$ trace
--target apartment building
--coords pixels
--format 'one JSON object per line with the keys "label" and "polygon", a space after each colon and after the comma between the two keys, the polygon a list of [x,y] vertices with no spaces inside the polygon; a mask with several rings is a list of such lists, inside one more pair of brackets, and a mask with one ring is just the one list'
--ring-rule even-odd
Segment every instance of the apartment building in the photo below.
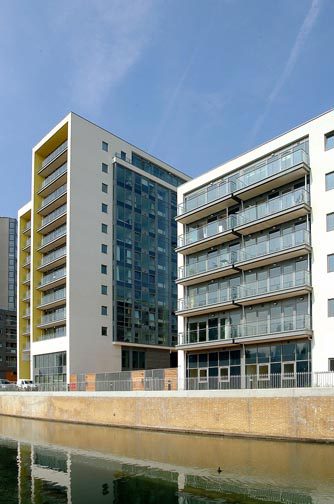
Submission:
{"label": "apartment building", "polygon": [[186,387],[212,388],[284,386],[307,385],[311,372],[334,371],[334,111],[330,111],[216,168],[181,186],[178,190],[178,312],[179,333],[178,350],[179,384]]}
{"label": "apartment building", "polygon": [[17,362],[16,349],[16,270],[17,248],[17,223],[16,219],[7,217],[0,217],[0,378],[16,379],[16,366]]}
{"label": "apartment building", "polygon": [[68,383],[71,373],[103,372],[169,367],[177,339],[177,322],[175,314],[177,297],[175,281],[177,272],[176,255],[176,188],[190,178],[172,167],[75,114],[70,113],[33,148],[31,201],[19,211],[18,332],[19,348],[18,374],[20,379],[31,378],[38,383]]}

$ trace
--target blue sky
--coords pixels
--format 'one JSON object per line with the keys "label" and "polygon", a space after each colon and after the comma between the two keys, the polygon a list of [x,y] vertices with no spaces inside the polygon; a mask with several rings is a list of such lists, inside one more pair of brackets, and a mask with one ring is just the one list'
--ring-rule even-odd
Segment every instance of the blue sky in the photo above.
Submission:
{"label": "blue sky", "polygon": [[51,128],[71,110],[102,126],[190,175],[195,176],[329,109],[334,107],[334,66],[333,61],[334,33],[334,0],[46,0],[2,0],[0,24],[0,144],[1,154],[0,215],[16,216],[17,209],[30,199],[31,149]]}

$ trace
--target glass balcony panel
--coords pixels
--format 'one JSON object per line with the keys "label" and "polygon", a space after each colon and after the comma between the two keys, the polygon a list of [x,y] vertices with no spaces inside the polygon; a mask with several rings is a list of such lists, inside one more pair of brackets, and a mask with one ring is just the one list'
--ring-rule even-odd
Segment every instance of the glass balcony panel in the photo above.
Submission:
{"label": "glass balcony panel", "polygon": [[54,220],[59,216],[65,213],[67,209],[67,205],[65,204],[63,205],[52,212],[42,219],[42,226],[44,226],[48,224]]}
{"label": "glass balcony panel", "polygon": [[43,160],[42,164],[42,168],[43,168],[48,164],[50,163],[63,152],[67,149],[67,140],[64,142],[49,155]]}
{"label": "glass balcony panel", "polygon": [[44,255],[40,264],[42,266],[47,264],[66,254],[66,247],[62,247],[62,248],[56,250],[51,252],[51,253]]}
{"label": "glass balcony panel", "polygon": [[56,322],[62,320],[64,320],[66,317],[66,310],[65,308],[61,308],[63,309],[56,310],[47,314],[43,315],[40,320],[40,324],[44,324],[52,322]]}
{"label": "glass balcony panel", "polygon": [[45,178],[41,185],[41,189],[42,189],[48,185],[56,179],[63,174],[67,172],[67,163],[65,163],[54,171],[52,174]]}
{"label": "glass balcony panel", "polygon": [[218,234],[233,228],[236,222],[236,216],[233,215],[226,218],[217,220],[209,223],[197,228],[188,228],[184,235],[179,235],[178,240],[178,247],[191,244],[204,239],[212,237]]}
{"label": "glass balcony panel", "polygon": [[41,241],[41,246],[47,245],[47,244],[60,237],[66,234],[66,228],[67,230],[66,224],[56,229],[50,233],[44,236]]}
{"label": "glass balcony panel", "polygon": [[65,276],[66,274],[66,268],[62,268],[60,269],[55,271],[49,274],[43,276],[42,280],[39,285],[42,286],[46,284],[59,279]]}
{"label": "glass balcony panel", "polygon": [[42,200],[42,203],[40,208],[42,208],[46,206],[52,202],[65,193],[66,193],[67,189],[67,184],[64,184],[64,185],[60,187],[55,191]]}

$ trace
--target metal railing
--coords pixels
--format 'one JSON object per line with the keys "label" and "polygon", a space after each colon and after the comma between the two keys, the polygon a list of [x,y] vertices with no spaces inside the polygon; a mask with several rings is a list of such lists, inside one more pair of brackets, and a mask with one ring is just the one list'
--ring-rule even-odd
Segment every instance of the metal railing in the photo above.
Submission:
{"label": "metal railing", "polygon": [[310,193],[306,189],[300,188],[298,189],[276,197],[264,202],[259,203],[244,210],[237,214],[237,226],[241,226],[257,220],[260,220],[267,217],[302,204],[310,204]]}
{"label": "metal railing", "polygon": [[282,317],[275,319],[269,319],[255,321],[250,323],[232,324],[227,323],[226,325],[218,327],[211,327],[206,330],[201,330],[181,332],[178,336],[178,343],[180,346],[184,345],[199,344],[203,343],[208,344],[216,342],[241,338],[266,337],[270,335],[296,332],[311,331],[311,319],[309,314]]}
{"label": "metal railing", "polygon": [[62,300],[66,298],[66,288],[62,288],[45,295],[41,297],[41,301],[40,304],[41,306],[52,302]]}
{"label": "metal railing", "polygon": [[208,290],[202,293],[187,297],[178,299],[178,311],[186,310],[190,309],[203,307],[218,304],[222,304],[228,302],[232,302],[237,296],[237,287],[227,287],[229,288],[224,288],[212,290]]}
{"label": "metal railing", "polygon": [[62,337],[66,336],[66,326],[60,326],[55,328],[49,329],[44,329],[40,337],[41,340],[56,339],[54,338]]}
{"label": "metal railing", "polygon": [[237,219],[236,215],[232,215],[223,219],[219,219],[209,223],[197,228],[192,228],[187,230],[186,233],[178,236],[178,247],[189,245],[194,243],[214,236],[227,231],[231,230],[235,227],[237,223]]}
{"label": "metal railing", "polygon": [[41,168],[44,168],[49,164],[67,149],[68,145],[67,139],[65,142],[64,142],[46,157],[43,161],[41,165]]}
{"label": "metal railing", "polygon": [[211,183],[200,189],[184,196],[184,201],[178,205],[177,212],[178,216],[190,211],[197,209],[209,203],[211,203],[237,191],[241,190],[260,182],[275,175],[288,170],[303,163],[309,165],[309,157],[307,152],[298,145],[283,152],[272,155],[263,160],[245,168],[242,172],[227,177]]}
{"label": "metal railing", "polygon": [[[306,372],[284,373],[269,373],[238,375],[234,376],[230,375],[222,376],[201,378],[197,377],[193,378],[187,378],[182,381],[177,383],[176,379],[169,380],[156,378],[146,378],[139,380],[102,380],[94,381],[84,380],[73,383],[67,384],[61,381],[52,383],[39,383],[35,384],[29,389],[22,390],[32,392],[37,391],[50,391],[87,392],[92,391],[101,392],[152,391],[171,392],[177,390],[199,390],[203,391],[210,390],[235,390],[250,389],[257,390],[261,389],[300,388],[334,388],[334,372]],[[12,385],[9,390],[13,391]]]}
{"label": "metal railing", "polygon": [[208,272],[214,271],[225,267],[230,266],[237,262],[238,256],[237,252],[230,252],[222,251],[214,257],[207,257],[206,259],[199,261],[195,263],[187,264],[178,268],[178,279],[181,279],[197,275]]}
{"label": "metal railing", "polygon": [[44,255],[40,263],[40,266],[44,266],[65,255],[66,253],[66,246],[63,247]]}
{"label": "metal railing", "polygon": [[55,310],[52,312],[42,316],[40,319],[40,325],[46,324],[48,323],[61,321],[66,319],[66,308],[63,308]]}
{"label": "metal railing", "polygon": [[42,203],[39,209],[40,210],[42,209],[57,199],[61,196],[66,193],[67,189],[67,184],[64,184],[58,188],[53,192],[42,200]]}
{"label": "metal railing", "polygon": [[65,163],[54,171],[53,173],[44,179],[41,185],[40,190],[43,189],[50,184],[55,180],[62,175],[67,172],[67,163]]}
{"label": "metal railing", "polygon": [[66,213],[67,209],[67,204],[65,204],[63,205],[52,212],[43,218],[42,221],[41,225],[42,227],[48,224],[54,220],[58,217]]}
{"label": "metal railing", "polygon": [[213,202],[227,196],[235,191],[236,185],[234,181],[227,179],[214,182],[197,191],[184,198],[184,202],[178,205],[177,210],[177,214],[181,215],[185,213],[199,208],[205,205]]}
{"label": "metal railing", "polygon": [[43,286],[47,284],[57,280],[61,278],[66,276],[66,268],[61,268],[49,274],[43,276],[43,277],[40,283],[39,282],[39,286]]}
{"label": "metal railing", "polygon": [[56,239],[65,235],[66,235],[67,228],[66,223],[58,228],[57,228],[50,233],[42,237],[40,244],[41,247],[46,245],[50,243]]}
{"label": "metal railing", "polygon": [[249,168],[245,169],[243,174],[236,178],[236,190],[247,188],[247,187],[265,180],[265,179],[288,170],[293,167],[303,163],[308,164],[309,162],[309,157],[305,150],[299,147],[286,151],[279,156],[271,156],[262,162],[258,163],[254,168]]}
{"label": "metal railing", "polygon": [[310,271],[298,271],[293,273],[284,275],[280,274],[279,276],[272,278],[260,283],[259,281],[253,282],[249,285],[241,285],[237,287],[236,300],[264,295],[299,287],[306,286],[311,286],[310,275]]}
{"label": "metal railing", "polygon": [[26,225],[22,232],[24,233],[30,230],[31,230],[31,221],[29,221]]}

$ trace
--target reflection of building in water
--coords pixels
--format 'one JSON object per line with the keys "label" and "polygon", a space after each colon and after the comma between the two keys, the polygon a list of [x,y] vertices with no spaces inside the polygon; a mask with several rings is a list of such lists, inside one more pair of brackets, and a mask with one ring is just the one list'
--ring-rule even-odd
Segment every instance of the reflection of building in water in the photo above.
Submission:
{"label": "reflection of building in water", "polygon": [[132,503],[135,496],[138,503],[157,502],[177,502],[181,504],[210,503],[219,502],[227,496],[234,501],[242,496],[274,503],[313,504],[312,496],[294,490],[275,488],[258,479],[245,476],[243,482],[231,473],[213,474],[213,470],[176,466],[159,462],[135,459],[81,450],[68,450],[51,447],[25,444],[18,442],[18,470],[19,504],[30,502],[37,504],[45,502],[49,504],[82,504],[90,502],[97,504],[108,502],[116,504]]}

